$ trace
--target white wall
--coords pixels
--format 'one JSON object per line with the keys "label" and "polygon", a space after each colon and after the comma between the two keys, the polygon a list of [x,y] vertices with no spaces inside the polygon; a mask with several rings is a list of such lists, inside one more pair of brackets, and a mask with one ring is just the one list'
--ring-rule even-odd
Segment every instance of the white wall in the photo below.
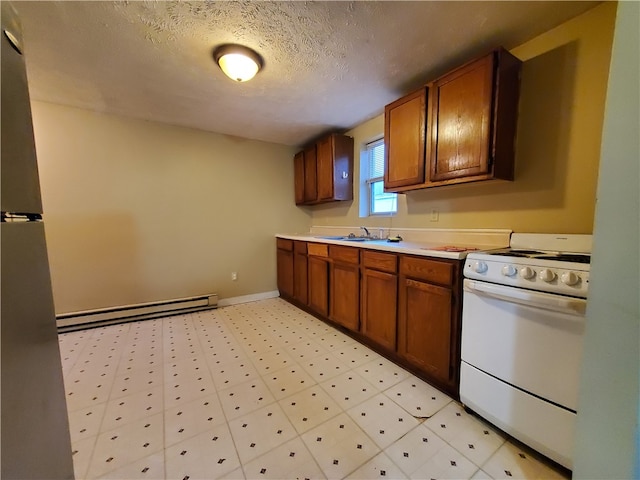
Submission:
{"label": "white wall", "polygon": [[[60,313],[218,292],[220,299],[276,290],[275,232],[308,231],[309,214],[295,205],[292,161],[294,150],[289,147],[39,102],[33,102],[33,116],[56,312]],[[238,271],[238,281],[231,282],[231,271]]]}
{"label": "white wall", "polygon": [[621,479],[640,478],[638,460],[639,438],[638,425],[640,402],[640,355],[639,260],[640,174],[639,169],[640,91],[640,2],[619,1],[607,97],[597,200],[590,291],[587,314],[586,338],[578,417],[574,479]]}

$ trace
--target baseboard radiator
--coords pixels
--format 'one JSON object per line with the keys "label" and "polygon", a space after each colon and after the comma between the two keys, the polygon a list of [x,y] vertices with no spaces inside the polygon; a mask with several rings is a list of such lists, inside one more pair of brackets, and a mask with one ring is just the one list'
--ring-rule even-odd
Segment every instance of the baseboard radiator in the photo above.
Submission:
{"label": "baseboard radiator", "polygon": [[55,317],[59,333],[108,325],[156,318],[216,308],[218,304],[218,294],[206,294],[205,295],[138,304],[113,307],[60,314]]}

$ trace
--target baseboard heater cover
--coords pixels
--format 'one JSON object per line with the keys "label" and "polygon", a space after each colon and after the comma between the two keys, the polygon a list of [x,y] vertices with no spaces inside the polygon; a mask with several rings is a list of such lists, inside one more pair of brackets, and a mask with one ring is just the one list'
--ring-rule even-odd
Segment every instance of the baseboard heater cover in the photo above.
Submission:
{"label": "baseboard heater cover", "polygon": [[57,315],[56,320],[58,331],[62,332],[126,322],[142,320],[216,308],[218,304],[218,294],[206,294],[205,295],[181,298],[168,300],[90,310],[66,313]]}

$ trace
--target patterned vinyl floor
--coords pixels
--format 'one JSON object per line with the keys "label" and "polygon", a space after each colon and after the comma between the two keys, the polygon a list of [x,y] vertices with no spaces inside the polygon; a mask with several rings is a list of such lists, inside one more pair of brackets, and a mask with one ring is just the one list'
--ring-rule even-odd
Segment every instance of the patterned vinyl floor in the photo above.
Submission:
{"label": "patterned vinyl floor", "polygon": [[486,423],[468,414],[452,399],[342,333],[278,298],[202,312],[63,334],[60,339],[75,470],[77,479],[292,479],[296,478],[405,479],[558,479],[567,478],[534,453],[514,443]]}

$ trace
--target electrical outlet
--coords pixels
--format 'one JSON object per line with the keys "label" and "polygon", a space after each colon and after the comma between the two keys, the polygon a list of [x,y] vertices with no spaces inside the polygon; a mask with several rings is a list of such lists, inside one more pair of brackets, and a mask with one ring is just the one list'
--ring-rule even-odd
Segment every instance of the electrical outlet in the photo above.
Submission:
{"label": "electrical outlet", "polygon": [[438,222],[439,220],[439,211],[436,209],[432,209],[431,212],[430,221],[433,222]]}
{"label": "electrical outlet", "polygon": [[237,281],[238,277],[237,272],[232,272],[231,275],[231,280],[233,281]]}

